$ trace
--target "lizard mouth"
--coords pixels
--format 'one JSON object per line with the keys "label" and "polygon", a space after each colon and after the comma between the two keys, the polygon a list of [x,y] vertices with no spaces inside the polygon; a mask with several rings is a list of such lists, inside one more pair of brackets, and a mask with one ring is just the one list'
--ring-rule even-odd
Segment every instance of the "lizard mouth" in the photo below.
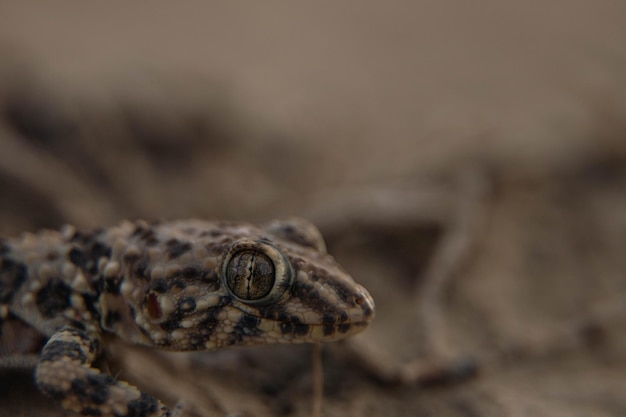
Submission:
{"label": "lizard mouth", "polygon": [[362,321],[329,325],[313,325],[311,331],[311,339],[308,341],[317,342],[332,341],[342,339],[359,333],[366,329],[370,323],[369,319],[368,321]]}
{"label": "lizard mouth", "polygon": [[360,290],[356,297],[356,301],[354,306],[341,311],[337,314],[331,315],[323,315],[321,320],[315,320],[308,323],[300,321],[297,317],[292,317],[292,320],[277,320],[278,326],[282,337],[287,337],[291,343],[310,342],[320,342],[337,340],[357,334],[366,329],[374,318],[374,303],[372,297],[364,290]]}
{"label": "lizard mouth", "polygon": [[250,344],[299,343],[309,343],[328,342],[337,340],[352,336],[363,331],[369,325],[370,321],[364,321],[336,324],[329,325],[319,324],[309,324],[274,321],[272,319],[274,330],[255,334],[250,334],[251,338],[247,340],[244,344]]}
{"label": "lizard mouth", "polygon": [[318,309],[312,308],[308,311],[299,312],[297,308],[291,311],[287,309],[279,309],[266,311],[261,315],[258,308],[242,304],[234,306],[240,316],[234,329],[237,334],[229,344],[298,343],[305,343],[333,341],[354,335],[366,329],[374,318],[374,301],[368,292],[361,286],[354,289],[352,298],[339,305],[330,303]]}

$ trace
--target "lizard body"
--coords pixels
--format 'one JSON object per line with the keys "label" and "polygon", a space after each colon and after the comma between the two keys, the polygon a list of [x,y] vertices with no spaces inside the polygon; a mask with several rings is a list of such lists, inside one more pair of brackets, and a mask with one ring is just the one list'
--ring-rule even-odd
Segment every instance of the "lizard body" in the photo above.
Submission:
{"label": "lizard body", "polygon": [[125,341],[173,351],[212,350],[233,345],[312,342],[338,339],[362,331],[374,317],[374,302],[364,288],[354,282],[327,253],[320,232],[305,220],[273,221],[258,227],[251,224],[194,220],[148,223],[143,220],[84,233],[68,225],[60,231],[46,230],[0,241],[0,356],[8,360],[39,352],[35,373],[36,382],[44,393],[61,402],[63,407],[83,415],[107,417],[170,417],[170,412],[163,403],[135,387],[101,372],[93,364],[103,348],[104,335],[113,335]]}

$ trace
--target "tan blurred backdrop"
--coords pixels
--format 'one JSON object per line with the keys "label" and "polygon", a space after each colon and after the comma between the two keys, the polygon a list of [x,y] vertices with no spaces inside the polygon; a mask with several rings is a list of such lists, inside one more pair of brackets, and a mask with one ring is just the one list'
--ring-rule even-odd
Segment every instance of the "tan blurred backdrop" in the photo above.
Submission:
{"label": "tan blurred backdrop", "polygon": [[[326,415],[508,416],[626,416],[626,336],[623,307],[626,287],[626,3],[622,1],[356,1],[336,2],[33,2],[5,1],[0,4],[0,230],[3,235],[69,223],[85,228],[113,224],[124,218],[216,217],[257,221],[293,215],[309,216],[321,227],[334,254],[358,280],[370,288],[378,305],[378,319],[356,344],[372,346],[395,365],[429,354],[423,340],[444,340],[449,354],[482,358],[477,379],[443,390],[383,385],[353,362],[349,349],[329,347]],[[192,403],[201,404],[206,392],[215,392],[227,412],[244,411],[245,415],[309,415],[308,352],[297,351],[286,372],[271,368],[248,380],[241,374],[251,363],[233,360],[208,365],[202,376],[174,372],[160,384],[135,354],[123,377],[140,382],[172,403],[188,394]],[[1,376],[0,415],[62,415],[35,392],[27,378],[15,387]],[[455,266],[443,265],[459,236],[468,249]],[[421,303],[437,303],[438,319],[419,327],[426,310]],[[269,350],[259,354],[265,367],[291,356]],[[444,287],[433,290],[430,283],[443,269],[449,277]]]}

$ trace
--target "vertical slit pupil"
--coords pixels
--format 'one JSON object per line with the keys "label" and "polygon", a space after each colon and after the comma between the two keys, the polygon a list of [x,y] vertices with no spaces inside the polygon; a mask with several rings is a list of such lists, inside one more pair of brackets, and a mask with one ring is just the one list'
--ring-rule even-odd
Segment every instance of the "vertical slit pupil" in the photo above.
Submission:
{"label": "vertical slit pupil", "polygon": [[275,278],[275,270],[274,265],[270,258],[265,254],[257,250],[245,249],[234,254],[229,262],[226,271],[226,280],[229,287],[237,297],[246,300],[258,300],[263,298],[270,294],[274,286]]}

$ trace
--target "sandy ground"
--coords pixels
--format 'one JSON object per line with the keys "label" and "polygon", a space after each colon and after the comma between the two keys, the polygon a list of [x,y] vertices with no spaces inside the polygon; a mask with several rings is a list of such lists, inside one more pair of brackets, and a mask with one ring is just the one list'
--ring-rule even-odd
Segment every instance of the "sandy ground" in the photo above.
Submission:
{"label": "sandy ground", "polygon": [[[191,217],[263,220],[294,215],[310,217],[323,231],[330,250],[353,276],[370,289],[377,303],[377,319],[370,329],[348,342],[325,345],[325,416],[626,416],[626,91],[626,8],[622,2],[446,2],[395,2],[383,8],[377,2],[289,5],[277,2],[242,5],[219,3],[128,5],[103,5],[3,2],[0,8],[0,233],[4,235],[70,223],[83,227],[110,225],[121,219]],[[168,355],[115,345],[109,347],[112,371],[173,404],[183,398],[198,417],[239,413],[245,416],[309,416],[312,402],[311,347],[276,346],[190,355]],[[3,371],[0,375],[0,416],[63,416],[63,411],[36,391],[28,372]]]}

